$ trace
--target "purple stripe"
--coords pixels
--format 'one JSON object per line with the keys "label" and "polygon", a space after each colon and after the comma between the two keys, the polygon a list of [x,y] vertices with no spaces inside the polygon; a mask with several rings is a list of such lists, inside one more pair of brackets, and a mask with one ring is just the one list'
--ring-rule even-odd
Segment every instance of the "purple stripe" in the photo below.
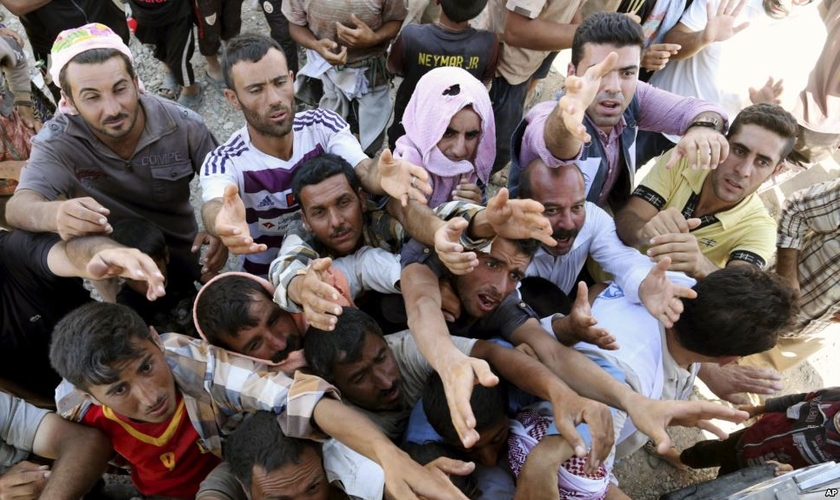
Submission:
{"label": "purple stripe", "polygon": [[260,218],[269,220],[274,219],[288,213],[298,212],[299,208],[296,204],[294,207],[286,208],[273,208],[265,210],[259,210],[251,208],[246,208],[246,223],[251,224],[256,223]]}
{"label": "purple stripe", "polygon": [[[210,175],[210,173],[225,173],[225,164],[228,158],[241,156],[248,148],[241,136],[237,136],[233,143],[222,145],[211,152],[205,163],[205,175]],[[212,172],[209,170],[212,165]]]}
{"label": "purple stripe", "polygon": [[299,161],[292,166],[289,170],[278,168],[268,169],[257,171],[247,171],[243,172],[243,187],[244,193],[256,193],[262,191],[267,191],[271,193],[279,193],[291,189],[293,172],[304,162],[309,159],[323,153],[325,148],[319,143],[314,149],[303,155]]}
{"label": "purple stripe", "polygon": [[321,124],[332,131],[337,132],[347,126],[347,122],[338,114],[328,110],[320,109],[309,111],[296,116],[294,123],[294,130],[299,131],[308,126],[316,124]]}

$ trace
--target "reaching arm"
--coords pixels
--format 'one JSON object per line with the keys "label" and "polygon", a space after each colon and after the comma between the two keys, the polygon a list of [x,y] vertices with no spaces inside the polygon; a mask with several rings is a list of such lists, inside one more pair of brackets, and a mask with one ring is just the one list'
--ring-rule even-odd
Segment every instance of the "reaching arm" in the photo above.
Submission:
{"label": "reaching arm", "polygon": [[777,248],[776,272],[787,281],[788,285],[795,290],[798,296],[800,290],[800,284],[798,270],[799,254],[799,250],[794,248]]}
{"label": "reaching arm", "polygon": [[34,441],[33,452],[40,456],[57,459],[52,468],[49,479],[40,499],[60,499],[75,500],[87,493],[105,471],[108,460],[113,454],[109,439],[98,430],[81,426],[65,420],[56,414],[51,413],[45,417],[38,428]]}
{"label": "reaching arm", "polygon": [[230,184],[225,187],[223,198],[216,198],[209,200],[202,205],[201,212],[207,233],[218,238],[221,242],[232,254],[250,254],[262,252],[268,249],[266,245],[255,243],[246,220],[246,210],[243,202],[238,193],[238,187],[234,184]]}
{"label": "reaching arm", "polygon": [[710,44],[728,40],[748,26],[750,22],[745,22],[736,26],[734,22],[746,4],[746,0],[722,0],[716,10],[712,1],[706,0],[706,7],[707,21],[704,30],[693,32],[683,24],[679,23],[667,33],[664,39],[665,42],[679,44],[682,48],[672,58],[676,60],[688,59]]}
{"label": "reaching arm", "polygon": [[613,424],[609,409],[604,405],[588,399],[582,398],[572,390],[543,364],[517,349],[506,348],[492,342],[478,340],[470,355],[486,360],[499,372],[502,377],[526,392],[551,403],[554,410],[555,423],[561,436],[569,443],[577,456],[584,457],[587,453],[585,443],[575,428],[576,424],[586,422],[590,428],[592,439],[592,446],[586,466],[593,471],[609,454],[614,442]]}
{"label": "reaching arm", "polygon": [[[538,19],[532,19],[512,11],[507,11],[505,20],[504,33],[505,44],[526,49],[541,51],[558,51],[571,48],[573,39],[577,24],[564,24]],[[579,17],[572,22],[580,22]]]}
{"label": "reaching arm", "polygon": [[105,279],[117,276],[140,281],[145,281],[149,284],[146,297],[151,301],[164,295],[164,278],[156,264],[149,256],[136,249],[125,247],[105,237],[99,236],[76,237],[68,242],[59,242],[52,247],[48,254],[48,264],[50,271],[59,276],[71,277],[75,276],[93,279]]}
{"label": "reaching arm", "polygon": [[444,473],[439,470],[426,469],[415,462],[405,453],[395,446],[373,423],[360,413],[338,401],[324,398],[320,400],[315,407],[313,415],[314,421],[323,431],[354,450],[379,464],[385,473],[386,494],[393,498],[413,500],[419,497],[444,500],[455,499],[466,500],[465,496],[452,484]]}
{"label": "reaching arm", "polygon": [[657,445],[658,452],[664,454],[671,446],[666,427],[672,425],[695,426],[714,432],[718,435],[724,434],[705,419],[720,418],[736,422],[742,421],[748,417],[746,413],[705,401],[661,401],[653,400],[635,392],[628,386],[615,379],[580,352],[562,345],[548,335],[540,328],[527,328],[527,323],[513,333],[512,340],[514,344],[526,343],[536,352],[542,362],[574,390],[583,397],[592,399],[627,412],[637,429],[652,438]]}
{"label": "reaching arm", "polygon": [[401,286],[405,300],[408,325],[420,351],[429,363],[441,376],[452,416],[453,424],[466,448],[471,447],[478,439],[478,434],[475,430],[476,421],[469,402],[473,385],[477,382],[488,387],[495,386],[499,380],[491,371],[488,364],[482,360],[466,356],[456,347],[452,341],[441,310],[441,295],[437,276],[423,263],[411,263],[403,269],[401,277]]}
{"label": "reaching arm", "polygon": [[645,227],[660,211],[652,204],[638,196],[631,196],[625,205],[620,209],[615,218],[616,232],[623,243],[632,247],[638,247],[649,244],[649,240],[652,235],[647,235],[643,232]]}
{"label": "reaching arm", "polygon": [[365,191],[371,194],[378,195],[386,194],[400,201],[403,206],[407,205],[411,198],[424,204],[428,203],[426,197],[433,192],[429,179],[428,173],[424,168],[410,163],[402,159],[394,158],[390,150],[384,149],[377,159],[366,159],[357,164],[354,169]]}
{"label": "reaching arm", "polygon": [[583,143],[592,141],[583,123],[587,107],[591,104],[598,94],[602,78],[609,73],[616,70],[617,54],[612,52],[601,62],[587,69],[584,75],[569,75],[566,80],[566,91],[559,101],[556,108],[547,119],[544,130],[544,137],[546,146],[553,156],[562,160],[574,158],[580,150]]}
{"label": "reaching arm", "polygon": [[347,47],[340,46],[335,41],[328,39],[318,39],[313,33],[307,25],[300,25],[290,22],[289,25],[289,33],[293,40],[304,47],[316,52],[324,59],[333,66],[346,64],[347,60]]}
{"label": "reaching arm", "polygon": [[108,210],[90,197],[76,198],[60,201],[49,201],[43,196],[35,191],[24,189],[16,192],[9,201],[6,207],[6,214],[7,222],[13,227],[34,232],[58,232],[61,237],[66,240],[73,237],[93,233],[109,233],[113,230],[107,220]]}

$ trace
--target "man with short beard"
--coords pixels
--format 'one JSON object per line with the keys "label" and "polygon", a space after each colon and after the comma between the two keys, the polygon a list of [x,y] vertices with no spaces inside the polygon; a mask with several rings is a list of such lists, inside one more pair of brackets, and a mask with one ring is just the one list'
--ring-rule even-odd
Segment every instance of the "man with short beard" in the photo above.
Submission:
{"label": "man with short beard", "polygon": [[379,195],[387,193],[406,202],[409,197],[423,200],[431,188],[426,181],[428,175],[424,169],[396,160],[387,152],[376,161],[368,158],[342,117],[327,109],[314,109],[295,115],[294,100],[294,75],[288,69],[285,57],[279,44],[266,36],[249,34],[236,37],[229,42],[222,60],[222,67],[227,87],[225,95],[232,106],[243,113],[248,125],[233,134],[229,140],[206,157],[200,177],[203,195],[202,218],[209,233],[219,236],[226,247],[235,254],[245,254],[244,271],[263,276],[267,275],[271,261],[277,253],[292,219],[300,208],[292,193],[292,175],[306,160],[326,152],[340,156],[353,166],[366,192]]}
{"label": "man with short beard", "polygon": [[[112,233],[112,224],[124,219],[141,217],[150,220],[163,231],[173,260],[177,259],[198,278],[198,265],[192,251],[205,237],[198,229],[190,199],[190,182],[204,157],[218,144],[198,114],[143,91],[133,67],[131,52],[118,36],[102,24],[89,24],[78,28],[63,31],[53,44],[51,75],[61,86],[60,112],[32,139],[32,153],[22,173],[18,190],[8,203],[6,216],[10,226],[35,232],[56,232],[65,240],[82,235]],[[220,268],[227,256],[216,252],[213,259],[208,254],[208,268]]]}

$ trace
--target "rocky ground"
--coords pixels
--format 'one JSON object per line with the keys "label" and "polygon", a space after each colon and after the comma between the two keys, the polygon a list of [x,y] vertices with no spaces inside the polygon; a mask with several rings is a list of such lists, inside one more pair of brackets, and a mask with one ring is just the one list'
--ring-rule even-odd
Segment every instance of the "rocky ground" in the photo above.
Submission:
{"label": "rocky ground", "polygon": [[[655,499],[664,493],[701,481],[714,478],[715,470],[681,472],[641,450],[617,464],[615,473],[623,490],[632,498],[640,500]],[[195,73],[204,86],[204,99],[198,110],[211,130],[222,143],[236,130],[245,124],[241,114],[235,111],[226,100],[221,89],[214,87],[205,76],[205,64],[197,49],[193,61]],[[831,365],[840,352],[837,342],[832,342],[816,357],[785,374],[785,393],[806,391],[830,385],[840,385],[840,374]],[[150,92],[161,84],[160,64],[153,58],[151,50],[132,39],[131,49],[135,55],[135,66]],[[548,78],[538,86],[535,98],[530,104],[553,98],[555,91],[562,86],[565,63],[558,61]],[[262,13],[256,1],[247,0],[243,8],[243,31],[268,33],[267,27]],[[682,449],[704,438],[702,432],[692,429],[675,428],[672,432],[673,442],[678,449]],[[0,7],[6,24],[23,33],[16,18]],[[200,204],[199,187],[196,181],[192,199],[197,209]],[[693,397],[708,398],[709,392],[699,388]],[[835,336],[840,333],[840,328],[835,328],[832,332]]]}

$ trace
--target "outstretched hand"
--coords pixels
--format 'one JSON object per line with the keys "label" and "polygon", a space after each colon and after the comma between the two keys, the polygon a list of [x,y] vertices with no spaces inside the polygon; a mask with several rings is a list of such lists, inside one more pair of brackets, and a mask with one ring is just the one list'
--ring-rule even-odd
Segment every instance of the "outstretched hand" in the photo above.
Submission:
{"label": "outstretched hand", "polygon": [[548,219],[543,216],[544,206],[538,202],[530,199],[510,199],[507,188],[501,188],[495,197],[488,200],[486,211],[487,220],[497,235],[509,239],[526,239],[531,238],[536,239],[549,246],[555,246],[556,242],[552,237],[551,225]]}
{"label": "outstretched hand", "polygon": [[337,322],[337,318],[342,312],[342,308],[338,303],[341,294],[327,282],[326,273],[330,268],[332,261],[329,257],[312,260],[305,275],[293,277],[289,284],[287,292],[290,299],[301,306],[310,326],[326,331],[333,330]]}
{"label": "outstretched hand", "polygon": [[468,222],[460,216],[445,222],[435,233],[434,238],[435,250],[440,261],[455,275],[462,275],[471,273],[479,263],[477,256],[475,252],[465,252],[463,246],[460,242],[461,236],[468,226]]}
{"label": "outstretched hand", "polygon": [[379,183],[382,189],[389,195],[400,201],[403,207],[407,206],[409,199],[414,199],[426,205],[427,201],[426,196],[432,194],[433,190],[429,180],[428,172],[424,168],[412,164],[406,160],[394,158],[390,150],[386,148],[378,158],[378,167]]}
{"label": "outstretched hand", "polygon": [[449,363],[439,372],[443,385],[453,424],[464,447],[469,449],[479,440],[479,433],[475,430],[476,419],[473,413],[470,401],[473,388],[476,383],[486,387],[492,387],[498,384],[499,379],[491,370],[489,365],[486,361],[457,353],[460,355]]}
{"label": "outstretched hand", "polygon": [[557,333],[562,333],[564,337],[571,340],[571,345],[580,341],[592,344],[606,350],[617,350],[619,346],[616,338],[605,329],[596,327],[598,321],[591,315],[591,308],[588,297],[588,287],[582,280],[577,287],[577,294],[569,315],[561,319],[562,325],[558,324]]}
{"label": "outstretched hand", "polygon": [[704,44],[709,44],[724,41],[729,39],[749,26],[750,22],[744,22],[736,26],[734,22],[747,3],[747,0],[722,0],[715,12],[712,1],[707,3],[707,22],[702,35]]}
{"label": "outstretched hand", "polygon": [[246,221],[246,212],[244,204],[238,193],[238,187],[232,184],[227,186],[224,191],[223,204],[215,219],[215,231],[226,248],[234,254],[250,254],[259,253],[267,250],[267,245],[255,243],[250,234],[250,230]]}
{"label": "outstretched hand", "polygon": [[659,320],[667,328],[671,328],[678,319],[684,308],[682,299],[693,299],[697,297],[697,293],[691,288],[675,284],[667,277],[666,273],[671,262],[670,257],[665,257],[655,264],[639,287],[639,298],[651,314]]}
{"label": "outstretched hand", "polygon": [[565,82],[566,91],[559,101],[558,106],[562,112],[564,125],[568,133],[582,142],[590,142],[591,138],[583,124],[586,109],[593,102],[599,91],[602,78],[614,69],[618,59],[617,53],[611,52],[603,61],[587,69],[583,76],[569,75]]}
{"label": "outstretched hand", "polygon": [[152,258],[136,249],[132,248],[110,248],[98,251],[89,262],[86,269],[87,273],[92,279],[103,280],[119,276],[128,279],[139,281],[144,281],[148,283],[146,296],[149,301],[153,301],[165,295],[164,278],[157,265]]}
{"label": "outstretched hand", "polygon": [[740,365],[733,363],[725,366],[709,363],[704,363],[698,376],[715,395],[734,404],[749,404],[749,399],[742,393],[751,393],[767,395],[771,395],[782,389],[781,375],[774,370]]}
{"label": "outstretched hand", "polygon": [[747,413],[716,403],[705,401],[655,400],[638,395],[635,401],[625,409],[638,430],[650,437],[656,445],[657,452],[662,455],[666,454],[672,445],[666,429],[670,426],[696,427],[713,433],[721,439],[725,439],[728,435],[709,421],[713,419],[719,419],[739,423],[750,417]]}

